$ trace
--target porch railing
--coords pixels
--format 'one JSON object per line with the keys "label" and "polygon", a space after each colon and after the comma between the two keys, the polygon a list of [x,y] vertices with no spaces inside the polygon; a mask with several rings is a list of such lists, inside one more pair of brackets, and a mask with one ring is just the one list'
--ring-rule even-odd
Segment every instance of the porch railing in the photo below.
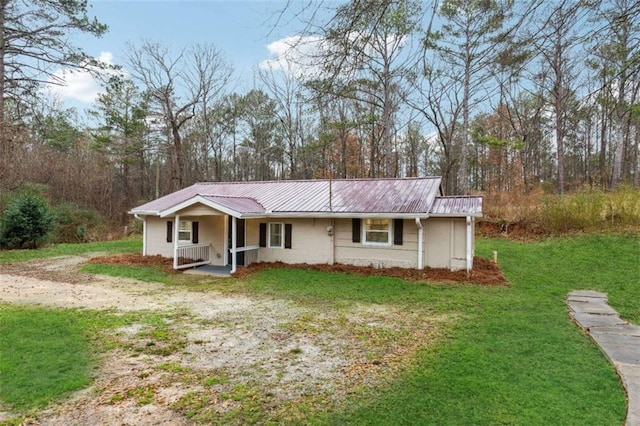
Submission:
{"label": "porch railing", "polygon": [[235,248],[237,253],[244,252],[244,266],[248,266],[253,263],[257,262],[258,258],[258,252],[259,246],[248,246]]}
{"label": "porch railing", "polygon": [[210,256],[210,244],[194,244],[196,245],[178,246],[176,256],[175,269],[181,269],[200,265],[209,264],[211,259]]}

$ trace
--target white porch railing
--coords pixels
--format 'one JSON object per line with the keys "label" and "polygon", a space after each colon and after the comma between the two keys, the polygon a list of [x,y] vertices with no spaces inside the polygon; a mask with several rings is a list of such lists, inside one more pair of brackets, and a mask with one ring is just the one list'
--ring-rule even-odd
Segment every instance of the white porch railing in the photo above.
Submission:
{"label": "white porch railing", "polygon": [[252,263],[257,262],[258,256],[258,251],[259,247],[257,244],[256,246],[252,246],[240,247],[236,248],[236,253],[244,252],[244,266],[248,266]]}
{"label": "white porch railing", "polygon": [[180,246],[177,247],[176,258],[174,261],[175,269],[181,269],[210,263],[210,244],[194,244],[196,245]]}

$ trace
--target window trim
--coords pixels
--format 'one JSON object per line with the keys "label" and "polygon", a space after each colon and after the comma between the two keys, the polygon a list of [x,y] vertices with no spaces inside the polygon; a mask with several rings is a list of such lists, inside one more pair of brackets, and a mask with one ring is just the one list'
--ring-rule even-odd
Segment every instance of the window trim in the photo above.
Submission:
{"label": "window trim", "polygon": [[[267,248],[271,248],[284,249],[284,244],[285,240],[284,235],[285,230],[284,223],[282,222],[268,222],[267,227]],[[272,230],[271,232],[272,226],[273,225],[279,225],[280,227],[280,246],[272,245],[271,236]]]}
{"label": "window trim", "polygon": [[[180,220],[178,224],[178,243],[190,243],[192,242],[193,234],[193,221],[189,220]],[[186,223],[190,226],[188,226],[188,230],[182,230],[181,231],[180,226],[182,223]],[[186,239],[181,238],[180,234],[187,232],[188,232],[189,237],[190,238]]]}
{"label": "window trim", "polygon": [[[393,220],[386,218],[366,218],[361,221],[362,225],[361,237],[361,241],[362,245],[366,246],[383,247],[391,247],[393,244]],[[388,236],[387,242],[383,242],[367,241],[367,220],[385,220],[388,224],[387,236]],[[372,232],[377,232],[382,233],[382,231],[376,230]]]}

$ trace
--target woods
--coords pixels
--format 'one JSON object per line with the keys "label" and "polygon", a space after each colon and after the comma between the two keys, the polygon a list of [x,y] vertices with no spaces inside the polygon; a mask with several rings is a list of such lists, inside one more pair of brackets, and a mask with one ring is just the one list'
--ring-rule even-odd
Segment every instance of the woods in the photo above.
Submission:
{"label": "woods", "polygon": [[[409,0],[355,0],[334,4],[307,2],[287,7],[332,8],[328,18],[300,23],[301,32],[287,39],[288,52],[280,61],[263,61],[250,85],[238,85],[233,66],[211,40],[176,48],[148,40],[133,42],[120,70],[97,63],[68,42],[65,31],[100,37],[108,28],[88,14],[87,1],[9,0],[0,2],[0,129],[0,209],[6,196],[33,184],[54,204],[68,203],[95,210],[114,225],[128,221],[128,208],[198,181],[237,181],[287,179],[443,176],[445,194],[491,193],[525,194],[533,190],[563,193],[585,188],[608,190],[624,184],[640,188],[640,5],[632,0],[580,1],[449,0],[425,2]],[[60,83],[51,77],[57,66],[84,68],[102,76],[105,90],[87,112],[69,109],[43,95],[42,86]]]}

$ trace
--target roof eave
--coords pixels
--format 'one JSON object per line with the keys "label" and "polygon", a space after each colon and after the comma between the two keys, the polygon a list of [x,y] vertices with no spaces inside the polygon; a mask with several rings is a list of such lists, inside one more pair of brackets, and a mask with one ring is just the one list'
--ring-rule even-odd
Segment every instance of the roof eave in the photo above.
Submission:
{"label": "roof eave", "polygon": [[457,213],[448,213],[444,214],[442,213],[438,214],[432,213],[428,216],[433,218],[452,217],[465,217],[469,216],[474,217],[483,217],[483,214],[481,213],[459,212],[455,212]]}
{"label": "roof eave", "polygon": [[243,218],[243,213],[207,199],[199,195],[196,195],[173,206],[167,209],[160,211],[158,215],[162,218],[174,215],[179,211],[199,203],[213,209],[234,217],[239,218]]}

